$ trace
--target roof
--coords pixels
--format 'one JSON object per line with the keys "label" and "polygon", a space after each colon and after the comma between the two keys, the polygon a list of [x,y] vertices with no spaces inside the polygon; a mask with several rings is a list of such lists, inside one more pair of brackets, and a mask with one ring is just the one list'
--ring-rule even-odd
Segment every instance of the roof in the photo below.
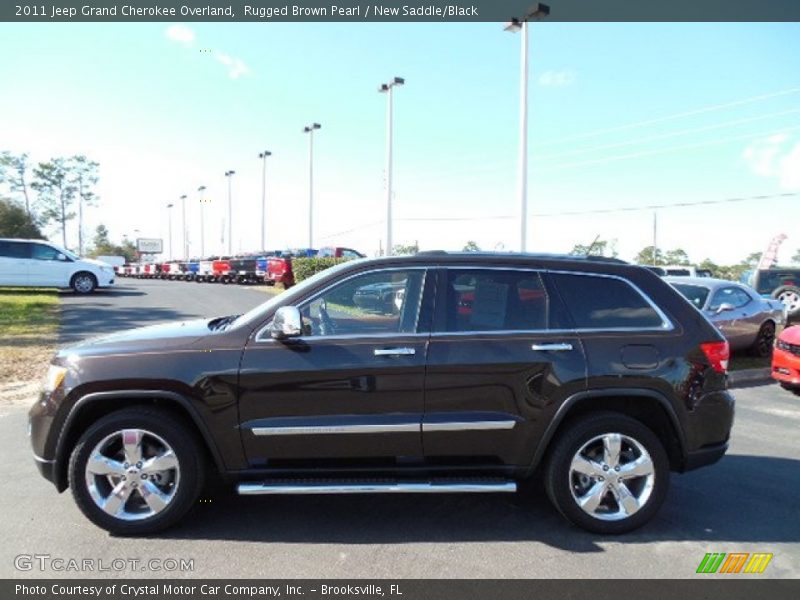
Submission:
{"label": "roof", "polygon": [[525,253],[503,252],[490,252],[484,251],[472,252],[462,251],[458,252],[441,250],[430,250],[420,252],[415,256],[443,256],[455,258],[466,258],[472,260],[476,258],[480,259],[497,258],[505,259],[554,260],[589,262],[602,262],[620,264],[628,264],[627,262],[617,258],[592,255],[579,255],[544,253]]}

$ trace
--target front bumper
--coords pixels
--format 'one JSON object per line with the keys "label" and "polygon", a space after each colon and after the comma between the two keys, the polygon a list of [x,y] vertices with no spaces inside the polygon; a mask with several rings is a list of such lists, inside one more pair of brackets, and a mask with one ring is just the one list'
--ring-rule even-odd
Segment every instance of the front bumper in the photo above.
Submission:
{"label": "front bumper", "polygon": [[773,351],[772,368],[771,374],[772,378],[783,383],[800,386],[800,357],[791,353],[776,347]]}
{"label": "front bumper", "polygon": [[47,480],[56,485],[55,473],[56,465],[54,460],[47,460],[35,455],[34,456],[35,463],[40,474]]}

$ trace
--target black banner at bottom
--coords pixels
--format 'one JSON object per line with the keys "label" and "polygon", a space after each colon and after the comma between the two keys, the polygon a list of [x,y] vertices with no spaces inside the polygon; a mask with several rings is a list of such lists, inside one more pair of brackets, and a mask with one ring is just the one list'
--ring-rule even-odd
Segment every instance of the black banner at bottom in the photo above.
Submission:
{"label": "black banner at bottom", "polygon": [[290,600],[313,600],[354,598],[368,600],[387,598],[395,600],[550,600],[581,599],[602,600],[606,598],[617,600],[621,597],[673,600],[677,597],[702,598],[706,600],[752,600],[763,597],[778,600],[800,598],[800,580],[776,580],[734,577],[722,579],[670,580],[412,580],[275,580],[227,580],[223,579],[155,580],[142,579],[118,580],[82,579],[40,580],[0,580],[0,598],[7,600],[95,600],[271,600],[275,598]]}

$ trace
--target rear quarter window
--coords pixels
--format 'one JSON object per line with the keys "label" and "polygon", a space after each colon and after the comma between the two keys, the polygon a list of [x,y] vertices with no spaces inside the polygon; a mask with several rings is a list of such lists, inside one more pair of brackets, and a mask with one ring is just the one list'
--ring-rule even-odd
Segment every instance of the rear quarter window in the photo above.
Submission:
{"label": "rear quarter window", "polygon": [[629,283],[621,279],[611,277],[573,274],[552,274],[552,278],[564,301],[576,327],[580,329],[643,329],[664,328],[666,324],[661,316],[645,297]]}

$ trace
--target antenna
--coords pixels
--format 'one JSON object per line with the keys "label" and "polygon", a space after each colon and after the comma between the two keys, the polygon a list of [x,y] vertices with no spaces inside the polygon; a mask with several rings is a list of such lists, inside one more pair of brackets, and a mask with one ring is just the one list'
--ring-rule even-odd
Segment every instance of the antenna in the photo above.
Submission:
{"label": "antenna", "polygon": [[600,238],[600,237],[599,233],[595,238],[594,240],[589,246],[586,251],[585,256],[590,256],[591,252],[594,247],[598,242]]}

